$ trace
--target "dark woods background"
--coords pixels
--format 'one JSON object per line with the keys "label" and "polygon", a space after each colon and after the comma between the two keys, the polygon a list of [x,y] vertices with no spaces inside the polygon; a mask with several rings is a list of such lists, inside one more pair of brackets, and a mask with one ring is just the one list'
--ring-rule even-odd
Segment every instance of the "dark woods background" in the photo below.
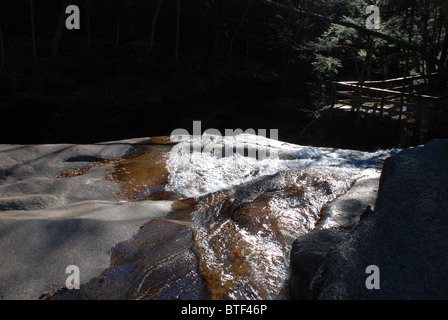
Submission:
{"label": "dark woods background", "polygon": [[[380,6],[384,29],[380,31],[429,51],[441,64],[423,58],[420,53],[346,27],[302,15],[254,0],[0,0],[0,143],[54,143],[58,142],[85,143],[145,136],[169,135],[176,128],[192,129],[192,120],[202,120],[202,130],[211,127],[219,129],[277,128],[281,140],[300,142],[300,132],[329,104],[332,80],[382,79],[439,70],[445,66],[448,41],[446,30],[447,20],[442,2],[425,0],[403,1],[381,1]],[[291,2],[278,0],[277,3],[315,13],[337,20],[341,19],[365,26],[365,7],[373,1],[317,0],[300,0]],[[65,29],[65,9],[71,3],[80,7],[81,30]],[[387,124],[385,132],[377,131],[381,141],[358,148],[384,147],[396,143],[389,135],[394,126]],[[344,135],[356,139],[357,132],[352,130]],[[346,141],[341,146],[354,147]],[[364,122],[356,130],[366,127]],[[339,127],[350,126],[342,122]]]}

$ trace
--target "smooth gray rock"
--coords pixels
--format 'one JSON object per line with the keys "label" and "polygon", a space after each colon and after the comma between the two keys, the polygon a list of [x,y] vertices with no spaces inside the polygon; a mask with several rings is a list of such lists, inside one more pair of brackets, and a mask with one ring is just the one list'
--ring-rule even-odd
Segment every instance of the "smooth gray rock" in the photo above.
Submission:
{"label": "smooth gray rock", "polygon": [[162,218],[171,211],[171,201],[156,201],[124,202],[115,197],[121,190],[119,183],[106,179],[108,167],[92,167],[82,175],[59,179],[51,178],[57,175],[70,170],[89,167],[93,161],[114,160],[129,153],[133,144],[150,138],[141,138],[129,140],[100,143],[88,145],[0,145],[0,299],[37,299],[43,293],[63,287],[68,276],[65,272],[67,266],[74,265],[79,267],[82,284],[97,276],[110,265],[109,250],[118,243],[131,238],[139,230],[140,226],[155,218]]}
{"label": "smooth gray rock", "polygon": [[311,282],[319,268],[323,263],[330,248],[342,241],[350,234],[350,230],[342,229],[318,229],[303,235],[294,241],[291,251],[290,258],[290,274],[289,283],[292,299],[308,300],[312,298],[312,292],[310,286]]}
{"label": "smooth gray rock", "polygon": [[[408,149],[386,160],[381,177],[379,193],[374,212],[360,222],[346,240],[333,247],[329,252],[311,283],[312,297],[318,299],[448,299],[448,238],[448,140],[434,140],[424,146]],[[380,289],[367,289],[366,280],[370,274],[365,273],[368,265],[377,265],[380,271]]]}
{"label": "smooth gray rock", "polygon": [[38,194],[36,195],[22,195],[7,197],[0,198],[0,211],[6,211],[27,210],[32,209],[37,210],[46,208],[51,207],[56,207],[64,204],[55,196],[50,194]]}
{"label": "smooth gray rock", "polygon": [[326,215],[321,225],[322,228],[338,227],[350,227],[354,226],[359,222],[361,214],[369,207],[373,209],[377,200],[380,177],[380,173],[376,173],[369,176],[358,179],[350,189],[344,194],[325,206]]}
{"label": "smooth gray rock", "polygon": [[132,144],[150,139],[148,138],[138,138],[125,140],[82,145],[66,144],[36,145],[4,145],[0,144],[0,185],[26,179],[37,177],[52,177],[63,172],[88,166],[93,162],[105,160],[113,160],[123,156],[127,153]]}
{"label": "smooth gray rock", "polygon": [[120,192],[121,188],[119,184],[114,181],[106,180],[107,173],[110,168],[104,167],[92,167],[85,174],[68,178],[54,179],[46,177],[35,177],[18,181],[12,183],[0,185],[0,211],[17,210],[34,210],[54,207],[71,204],[83,201],[94,200],[102,200],[113,201]]}
{"label": "smooth gray rock", "polygon": [[102,200],[113,201],[121,189],[118,183],[105,179],[110,168],[104,167],[93,167],[81,175],[68,178],[54,179],[57,175],[71,170],[89,167],[93,162],[105,160],[114,160],[128,154],[133,144],[150,138],[138,138],[127,140],[84,145],[57,144],[53,145],[0,145],[0,211],[19,210],[37,210],[71,204],[83,201],[94,200]]}
{"label": "smooth gray rock", "polygon": [[97,276],[110,265],[110,260],[107,252],[116,244],[132,237],[139,230],[140,226],[155,218],[163,218],[171,209],[171,201],[112,202],[102,201],[86,201],[67,206],[43,210],[25,211],[11,211],[0,213],[0,299],[37,299],[41,294],[50,290],[55,291],[64,285],[69,274],[64,273],[68,265],[75,265],[79,267],[81,284]]}

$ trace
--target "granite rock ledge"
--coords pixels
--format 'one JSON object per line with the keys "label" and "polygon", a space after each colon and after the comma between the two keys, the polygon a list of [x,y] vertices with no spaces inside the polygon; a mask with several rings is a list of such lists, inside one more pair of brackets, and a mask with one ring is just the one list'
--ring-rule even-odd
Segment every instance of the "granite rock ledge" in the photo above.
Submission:
{"label": "granite rock ledge", "polygon": [[[378,195],[373,212],[363,215],[355,225],[329,229],[318,229],[296,240],[291,251],[291,277],[290,284],[293,297],[297,299],[321,299],[334,300],[373,299],[377,300],[406,299],[414,300],[431,299],[448,299],[448,276],[446,272],[448,265],[448,140],[432,140],[425,145],[404,150],[385,161],[380,180]],[[378,266],[380,273],[380,289],[367,289],[366,280],[369,275],[365,269],[370,265]]]}

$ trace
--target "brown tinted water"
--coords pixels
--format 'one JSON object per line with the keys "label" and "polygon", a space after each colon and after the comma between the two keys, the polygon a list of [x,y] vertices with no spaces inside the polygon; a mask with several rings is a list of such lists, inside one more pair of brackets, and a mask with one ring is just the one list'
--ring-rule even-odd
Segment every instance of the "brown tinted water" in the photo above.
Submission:
{"label": "brown tinted water", "polygon": [[167,185],[169,173],[166,167],[166,162],[169,156],[169,152],[174,144],[170,141],[169,137],[154,137],[149,140],[134,145],[131,153],[116,163],[115,170],[112,175],[113,180],[121,182],[122,188],[122,197],[127,200],[172,200],[180,198],[177,194],[165,190],[166,183]]}
{"label": "brown tinted water", "polygon": [[165,219],[153,220],[144,225],[132,239],[116,246],[111,252],[111,265],[98,279],[94,279],[75,295],[92,298],[149,299],[201,299],[205,298],[220,299],[289,299],[288,283],[289,255],[292,243],[298,236],[315,228],[321,218],[322,208],[340,194],[337,182],[348,178],[346,176],[310,170],[280,172],[274,175],[260,177],[254,180],[229,189],[211,193],[195,198],[186,198],[174,192],[166,192],[169,174],[166,165],[173,145],[167,137],[154,138],[134,146],[133,152],[116,163],[112,177],[122,185],[124,199],[130,201],[153,200],[173,200],[172,210]]}
{"label": "brown tinted water", "polygon": [[334,198],[330,185],[323,179],[311,173],[282,172],[238,187],[233,190],[211,194],[199,200],[199,209],[193,213],[194,222],[195,246],[200,262],[200,269],[207,282],[213,299],[289,299],[289,293],[287,284],[290,246],[297,236],[313,229],[319,220],[322,206]]}

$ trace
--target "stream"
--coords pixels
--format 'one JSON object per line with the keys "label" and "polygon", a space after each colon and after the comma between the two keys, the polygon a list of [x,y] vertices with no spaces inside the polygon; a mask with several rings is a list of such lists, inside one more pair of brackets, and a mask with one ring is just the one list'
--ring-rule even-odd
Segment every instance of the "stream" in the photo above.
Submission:
{"label": "stream", "polygon": [[[317,228],[339,226],[322,210],[326,205],[347,192],[358,179],[379,175],[384,160],[399,150],[381,150],[372,153],[350,150],[302,146],[245,134],[231,137],[210,137],[203,139],[184,138],[176,142],[167,137],[156,137],[146,142],[135,145],[131,153],[116,165],[112,178],[122,183],[121,201],[173,200],[172,211],[165,219],[148,222],[133,239],[112,249],[111,266],[102,276],[114,279],[114,286],[90,286],[90,291],[104,290],[112,292],[122,291],[120,298],[143,299],[289,299],[288,277],[290,252],[293,241],[299,236]],[[226,153],[215,152],[225,145],[235,152]],[[259,157],[261,149],[274,157]],[[116,289],[117,283],[124,283],[125,289]]]}
{"label": "stream", "polygon": [[[209,152],[195,152],[186,156],[182,149],[194,150],[194,139],[179,142],[170,152],[166,167],[170,173],[166,189],[188,198],[196,198],[199,207],[192,213],[196,250],[199,257],[201,271],[207,282],[213,298],[222,299],[280,299],[289,298],[287,285],[290,249],[293,241],[302,234],[313,230],[324,217],[320,214],[325,205],[346,192],[358,178],[376,175],[381,170],[384,159],[395,151],[390,150],[373,153],[326,148],[305,147],[260,137],[242,134],[231,138],[202,139],[203,145],[196,150],[209,150]],[[253,150],[268,149],[277,157],[262,160],[236,153],[224,157],[211,151],[219,148],[224,143],[229,143],[249,155]]]}

